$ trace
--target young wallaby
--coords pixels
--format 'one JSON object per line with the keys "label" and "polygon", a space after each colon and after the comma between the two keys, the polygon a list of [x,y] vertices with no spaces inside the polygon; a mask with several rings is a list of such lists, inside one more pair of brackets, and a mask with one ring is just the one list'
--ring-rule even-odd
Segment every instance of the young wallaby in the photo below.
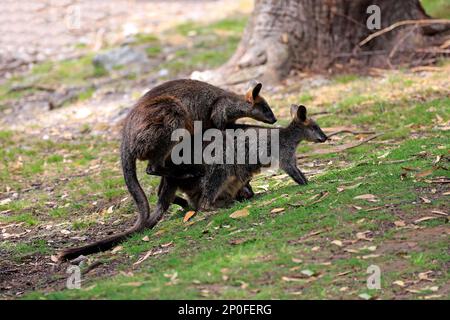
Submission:
{"label": "young wallaby", "polygon": [[[244,186],[248,184],[254,174],[258,173],[263,168],[272,165],[259,162],[252,164],[245,164],[222,164],[204,165],[206,174],[202,177],[184,180],[180,179],[169,178],[160,186],[157,210],[157,215],[162,216],[163,212],[167,210],[172,202],[183,206],[187,206],[187,201],[175,195],[178,188],[188,196],[189,204],[195,209],[207,209],[211,207],[219,207],[236,198]],[[244,134],[249,130],[256,130],[259,134],[259,130],[279,130],[279,154],[279,166],[299,184],[306,184],[307,180],[303,173],[297,168],[295,151],[299,143],[303,140],[322,143],[326,141],[327,137],[315,121],[307,117],[307,109],[303,106],[292,105],[291,109],[292,121],[286,128],[268,128],[244,125],[233,125],[237,129],[242,129]],[[248,142],[245,143],[246,154],[250,152]],[[268,143],[268,153],[272,153],[270,140]],[[272,135],[268,134],[269,141]],[[260,149],[255,151],[259,153]]]}
{"label": "young wallaby", "polygon": [[121,148],[121,162],[126,185],[138,208],[139,216],[134,226],[128,230],[105,239],[82,247],[67,249],[59,254],[59,260],[69,260],[80,256],[110,249],[134,232],[153,227],[159,221],[159,215],[151,215],[147,198],[137,179],[136,170],[136,160],[148,161],[147,173],[176,178],[180,179],[192,177],[192,174],[186,174],[186,168],[181,172],[164,166],[176,142],[171,140],[172,132],[177,129],[186,129],[193,135],[194,121],[201,121],[204,129],[213,128],[224,129],[227,125],[232,124],[239,118],[248,117],[268,123],[275,123],[276,119],[265,99],[260,96],[262,84],[254,82],[246,93],[241,96],[201,81],[182,79],[167,82],[154,88],[146,93],[136,104],[125,119]]}

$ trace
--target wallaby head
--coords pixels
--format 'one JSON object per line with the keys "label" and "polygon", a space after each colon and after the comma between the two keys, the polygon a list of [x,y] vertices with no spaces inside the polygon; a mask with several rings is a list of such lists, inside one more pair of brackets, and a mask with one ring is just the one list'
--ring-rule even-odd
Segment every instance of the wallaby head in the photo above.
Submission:
{"label": "wallaby head", "polygon": [[301,105],[292,105],[290,111],[293,118],[293,122],[298,129],[302,130],[302,133],[305,140],[312,142],[317,142],[324,143],[328,138],[315,121],[307,116],[307,111],[305,106]]}
{"label": "wallaby head", "polygon": [[251,109],[249,115],[256,120],[261,121],[265,123],[272,124],[276,122],[277,120],[271,109],[265,99],[261,95],[260,97],[260,92],[262,88],[262,84],[255,81],[251,81],[246,94],[245,99]]}

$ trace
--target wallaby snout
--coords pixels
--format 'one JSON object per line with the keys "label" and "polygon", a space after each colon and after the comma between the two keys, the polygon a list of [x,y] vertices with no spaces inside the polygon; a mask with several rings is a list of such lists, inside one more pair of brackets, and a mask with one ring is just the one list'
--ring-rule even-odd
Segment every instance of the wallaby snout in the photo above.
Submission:
{"label": "wallaby snout", "polygon": [[317,142],[322,143],[326,142],[328,139],[328,137],[324,134],[320,136],[319,136],[317,140]]}
{"label": "wallaby snout", "polygon": [[277,118],[272,114],[270,117],[269,115],[265,121],[262,121],[269,124],[273,124],[277,122]]}

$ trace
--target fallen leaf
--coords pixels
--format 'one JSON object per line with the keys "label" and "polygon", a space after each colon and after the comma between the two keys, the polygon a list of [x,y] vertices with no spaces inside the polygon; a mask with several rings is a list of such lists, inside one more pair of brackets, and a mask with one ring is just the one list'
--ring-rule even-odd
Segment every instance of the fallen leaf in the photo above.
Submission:
{"label": "fallen leaf", "polygon": [[436,217],[426,216],[427,217],[423,217],[414,221],[415,224],[418,224],[422,222],[431,220],[436,219]]}
{"label": "fallen leaf", "polygon": [[57,262],[59,261],[58,257],[54,255],[51,255],[50,260],[51,258],[51,261],[56,263]]}
{"label": "fallen leaf", "polygon": [[366,200],[371,202],[375,202],[379,200],[378,199],[375,195],[371,194],[365,194],[358,196],[354,197],[354,199],[359,200]]}
{"label": "fallen leaf", "polygon": [[[383,208],[385,207],[383,206],[378,206],[380,207],[375,207],[367,209],[365,209],[366,212],[370,212],[382,209]],[[377,201],[372,201],[375,202]]]}
{"label": "fallen leaf", "polygon": [[433,210],[432,213],[443,216],[448,216],[448,214],[444,212],[436,210]]}
{"label": "fallen leaf", "polygon": [[318,196],[320,197],[316,200],[308,204],[308,205],[312,205],[320,202],[324,199],[329,195],[329,192],[324,191],[313,197],[311,198],[316,198]]}
{"label": "fallen leaf", "polygon": [[165,273],[164,276],[165,277],[170,279],[170,281],[173,281],[177,279],[178,275],[177,271],[176,271],[172,273]]}
{"label": "fallen leaf", "polygon": [[431,278],[428,276],[434,272],[430,270],[430,271],[423,272],[418,274],[418,276],[420,280],[429,281],[434,282],[432,281],[436,280]]}
{"label": "fallen leaf", "polygon": [[302,291],[293,291],[295,292],[291,292],[288,294],[295,295],[302,295],[303,294]]}
{"label": "fallen leaf", "polygon": [[71,233],[69,230],[64,229],[60,231],[62,234],[67,235]]}
{"label": "fallen leaf", "polygon": [[0,205],[5,205],[11,202],[12,200],[9,198],[5,198],[7,199],[4,199],[0,201]]}
{"label": "fallen leaf", "polygon": [[127,283],[119,284],[122,286],[138,287],[142,285],[142,282],[131,282]]}
{"label": "fallen leaf", "polygon": [[366,255],[362,256],[362,259],[370,259],[380,257],[380,255],[378,254],[368,254],[370,255]]}
{"label": "fallen leaf", "polygon": [[191,219],[196,213],[195,211],[188,211],[185,215],[183,219],[184,224],[185,223]]}
{"label": "fallen leaf", "polygon": [[232,245],[238,245],[243,243],[247,241],[247,239],[243,238],[239,238],[241,239],[235,239],[229,240],[229,243]]}
{"label": "fallen leaf", "polygon": [[358,232],[356,235],[357,239],[362,240],[369,241],[373,241],[373,239],[367,237],[366,235],[367,235],[371,233],[370,231],[366,231],[364,232]]}
{"label": "fallen leaf", "polygon": [[320,246],[316,246],[310,249],[312,250],[310,251],[315,252],[320,250]]}
{"label": "fallen leaf", "polygon": [[283,281],[290,282],[298,282],[305,281],[305,279],[303,278],[295,277],[291,277],[283,276],[282,279]]}
{"label": "fallen leaf", "polygon": [[359,296],[361,299],[368,300],[372,299],[372,296],[366,293],[362,293],[364,294],[360,294]]}
{"label": "fallen leaf", "polygon": [[333,244],[337,246],[342,247],[343,244],[342,241],[338,240],[335,240],[331,242]]}
{"label": "fallen leaf", "polygon": [[114,205],[110,206],[107,210],[108,215],[109,214],[113,213]]}
{"label": "fallen leaf", "polygon": [[403,281],[399,280],[395,281],[392,283],[401,287],[404,287],[405,285],[405,283]]}
{"label": "fallen leaf", "polygon": [[421,178],[426,177],[432,174],[434,171],[433,169],[429,169],[429,170],[422,171],[416,174],[415,175],[416,178]]}
{"label": "fallen leaf", "polygon": [[166,248],[170,246],[172,246],[173,242],[172,240],[171,242],[170,242],[163,244],[159,245],[163,248]]}
{"label": "fallen leaf", "polygon": [[147,259],[148,259],[148,258],[153,252],[153,250],[148,251],[142,258],[141,258],[132,265],[137,265],[141,263]]}
{"label": "fallen leaf", "polygon": [[249,210],[245,208],[241,210],[238,210],[234,212],[230,215],[231,218],[235,219],[244,218],[242,217],[247,217],[249,214]]}
{"label": "fallen leaf", "polygon": [[285,211],[285,208],[275,208],[271,210],[272,215],[273,214],[280,213]]}
{"label": "fallen leaf", "polygon": [[124,248],[121,246],[116,246],[111,252],[111,254],[114,254],[122,250]]}
{"label": "fallen leaf", "polygon": [[301,274],[302,274],[308,277],[311,277],[315,275],[316,273],[314,271],[307,269],[303,270],[302,269]]}
{"label": "fallen leaf", "polygon": [[337,191],[340,192],[347,190],[352,190],[357,188],[363,184],[361,183],[356,183],[358,184],[347,186],[342,186],[337,188]]}
{"label": "fallen leaf", "polygon": [[420,197],[420,198],[423,202],[424,203],[428,204],[432,203],[432,201],[425,197]]}
{"label": "fallen leaf", "polygon": [[406,223],[404,221],[400,220],[396,221],[394,223],[395,226],[400,227],[405,227],[406,225]]}
{"label": "fallen leaf", "polygon": [[239,281],[241,284],[240,288],[246,290],[244,289],[248,288],[249,284],[243,281]]}
{"label": "fallen leaf", "polygon": [[303,263],[303,260],[301,259],[296,258],[292,258],[292,262],[297,263]]}

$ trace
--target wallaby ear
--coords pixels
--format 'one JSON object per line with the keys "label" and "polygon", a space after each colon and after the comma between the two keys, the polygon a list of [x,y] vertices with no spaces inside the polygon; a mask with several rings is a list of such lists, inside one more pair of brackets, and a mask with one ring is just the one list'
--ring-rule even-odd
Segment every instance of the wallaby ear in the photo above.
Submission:
{"label": "wallaby ear", "polygon": [[290,113],[292,118],[296,118],[297,116],[297,111],[299,107],[298,105],[292,104],[290,108]]}
{"label": "wallaby ear", "polygon": [[262,84],[261,83],[257,83],[257,85],[253,88],[252,95],[253,99],[256,99],[259,95],[262,88]]}
{"label": "wallaby ear", "polygon": [[301,105],[298,107],[297,114],[297,118],[303,122],[305,122],[307,118],[307,111],[305,106]]}
{"label": "wallaby ear", "polygon": [[256,81],[257,80],[252,80],[249,84],[248,89],[246,93],[246,99],[248,102],[252,102],[258,97],[260,92],[262,88],[262,84]]}

